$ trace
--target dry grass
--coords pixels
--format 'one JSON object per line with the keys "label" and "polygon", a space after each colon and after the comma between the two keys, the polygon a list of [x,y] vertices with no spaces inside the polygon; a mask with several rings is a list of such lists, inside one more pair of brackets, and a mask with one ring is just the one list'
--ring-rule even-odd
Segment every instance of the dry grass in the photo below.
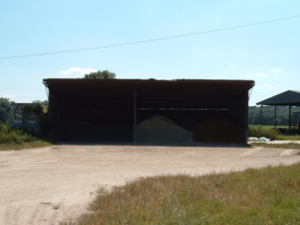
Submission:
{"label": "dry grass", "polygon": [[292,143],[291,141],[291,143],[281,144],[277,144],[261,143],[256,143],[254,142],[250,144],[251,146],[256,147],[261,147],[272,148],[289,149],[300,149],[300,144],[296,143]]}
{"label": "dry grass", "polygon": [[0,146],[0,151],[11,150],[17,150],[33,148],[37,148],[51,146],[52,144],[52,143],[45,141],[32,141],[32,142],[14,143],[1,143]]}
{"label": "dry grass", "polygon": [[91,213],[80,216],[77,222],[61,223],[62,224],[83,224],[87,225],[108,224],[205,224],[231,225],[239,224],[300,224],[300,163],[290,166],[267,167],[262,169],[249,169],[243,172],[236,172],[228,174],[218,174],[194,177],[188,175],[166,176],[160,176],[144,178],[140,178],[123,186],[118,187],[114,187],[111,191],[107,191],[103,188],[99,190],[99,194],[90,206]]}

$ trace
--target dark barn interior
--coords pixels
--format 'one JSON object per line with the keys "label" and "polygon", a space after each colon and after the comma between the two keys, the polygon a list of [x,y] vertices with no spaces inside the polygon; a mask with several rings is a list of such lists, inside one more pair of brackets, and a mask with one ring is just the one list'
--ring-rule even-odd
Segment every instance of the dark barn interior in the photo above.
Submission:
{"label": "dark barn interior", "polygon": [[248,92],[254,85],[254,81],[236,80],[164,80],[96,79],[44,79],[44,83],[49,90],[49,113],[52,129],[53,140],[72,142],[76,141],[117,142],[134,142],[136,125],[152,116],[159,115],[167,117],[184,129],[194,132],[195,142],[239,142],[246,143],[247,139],[248,117]]}

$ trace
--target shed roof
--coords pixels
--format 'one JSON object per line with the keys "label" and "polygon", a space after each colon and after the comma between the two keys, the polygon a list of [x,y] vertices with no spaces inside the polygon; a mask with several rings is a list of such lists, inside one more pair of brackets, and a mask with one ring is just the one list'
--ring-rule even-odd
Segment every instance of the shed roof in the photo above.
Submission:
{"label": "shed roof", "polygon": [[260,105],[274,105],[289,106],[287,105],[296,106],[300,106],[300,91],[298,90],[290,90],[283,92],[274,96],[264,100],[257,103],[255,104]]}
{"label": "shed roof", "polygon": [[232,102],[232,98],[244,93],[254,86],[254,81],[250,80],[188,80],[184,79],[180,80],[157,80],[151,79],[147,80],[133,79],[44,79],[44,83],[50,90],[53,94],[66,104],[74,104],[78,106],[91,105],[98,107],[129,108],[133,107],[133,96],[134,90],[136,90],[138,107],[150,108],[203,107],[225,107]]}

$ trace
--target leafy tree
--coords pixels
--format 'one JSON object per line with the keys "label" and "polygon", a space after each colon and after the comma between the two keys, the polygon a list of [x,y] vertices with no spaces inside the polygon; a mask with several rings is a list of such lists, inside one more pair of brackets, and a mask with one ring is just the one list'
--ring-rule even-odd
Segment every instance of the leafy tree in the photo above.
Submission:
{"label": "leafy tree", "polygon": [[35,100],[31,102],[34,103],[40,103],[45,105],[49,105],[49,101],[47,100],[42,101],[40,100]]}
{"label": "leafy tree", "polygon": [[9,99],[5,98],[0,98],[0,123],[4,123],[6,124],[10,122],[10,104]]}
{"label": "leafy tree", "polygon": [[[261,125],[274,125],[275,121],[275,110],[274,106],[263,106],[262,120],[263,124]],[[288,125],[289,123],[289,107],[283,106],[277,106],[277,112],[276,121],[277,125]],[[252,106],[250,106],[248,110],[248,120],[249,124],[251,124],[255,125],[260,124],[260,107]],[[294,125],[300,122],[300,107],[292,107],[291,110],[291,124]]]}
{"label": "leafy tree", "polygon": [[102,71],[98,70],[100,71],[89,73],[91,74],[87,74],[82,78],[85,79],[114,79],[116,78],[116,74],[108,71],[109,70],[104,70]]}
{"label": "leafy tree", "polygon": [[38,121],[40,126],[40,134],[45,135],[43,136],[48,135],[50,127],[49,121],[48,118],[48,112],[46,113],[44,113],[42,103],[38,103],[34,106],[25,106],[22,113],[22,120],[24,127],[30,130],[30,128],[28,122],[31,116],[34,115],[38,117]]}
{"label": "leafy tree", "polygon": [[50,106],[49,105],[49,101],[48,100],[44,100],[43,102],[42,100],[42,104]]}

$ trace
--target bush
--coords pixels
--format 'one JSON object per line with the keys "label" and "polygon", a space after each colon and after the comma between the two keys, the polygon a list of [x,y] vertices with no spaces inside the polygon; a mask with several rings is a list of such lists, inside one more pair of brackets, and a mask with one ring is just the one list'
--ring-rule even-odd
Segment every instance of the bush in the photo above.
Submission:
{"label": "bush", "polygon": [[33,136],[27,133],[23,129],[17,128],[13,128],[10,124],[8,125],[0,123],[0,144],[9,144],[13,143],[20,144],[24,142],[28,142],[36,140],[35,139]]}
{"label": "bush", "polygon": [[[22,128],[25,132],[26,133],[30,134],[42,139],[50,139],[50,122],[48,119],[48,112],[45,113],[43,109],[43,107],[41,103],[39,103],[34,106],[25,106],[23,111],[22,118],[23,116],[22,121],[24,125]],[[31,129],[28,123],[30,116],[31,115],[36,115],[38,118],[40,127],[40,131],[36,133],[33,132],[33,129]]]}
{"label": "bush", "polygon": [[249,125],[248,128],[248,137],[258,137],[256,138],[265,137],[270,139],[274,139],[273,140],[278,138],[278,134],[276,130],[272,128],[265,128],[259,125],[255,126],[256,125]]}
{"label": "bush", "polygon": [[4,98],[0,98],[0,123],[4,123],[6,124],[10,122],[10,106],[9,99]]}

